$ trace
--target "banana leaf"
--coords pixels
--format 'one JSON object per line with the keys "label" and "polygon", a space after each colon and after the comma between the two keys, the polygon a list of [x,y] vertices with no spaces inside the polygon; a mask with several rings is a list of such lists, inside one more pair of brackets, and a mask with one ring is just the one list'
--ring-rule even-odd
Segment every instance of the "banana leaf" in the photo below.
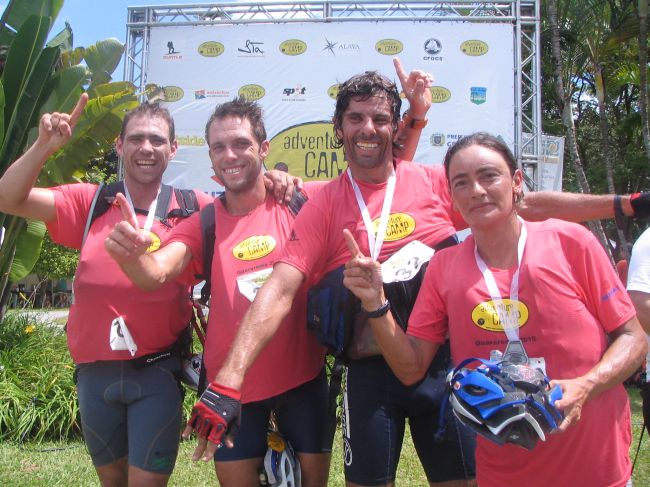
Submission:
{"label": "banana leaf", "polygon": [[10,46],[15,38],[16,34],[30,15],[36,14],[45,17],[51,17],[53,22],[63,5],[63,0],[10,0],[7,4],[0,20],[0,45]]}
{"label": "banana leaf", "polygon": [[93,45],[86,48],[84,58],[89,69],[92,73],[92,82],[90,88],[91,89],[98,85],[106,83],[111,80],[111,75],[119,63],[124,50],[124,46],[117,38],[110,38],[98,42]]}
{"label": "banana leaf", "polygon": [[5,126],[9,127],[10,118],[14,112],[37,62],[42,55],[46,38],[49,32],[52,20],[50,17],[43,17],[32,15],[25,22],[17,34],[14,42],[9,50],[2,78],[5,92]]}
{"label": "banana leaf", "polygon": [[27,220],[27,223],[18,235],[16,242],[16,248],[9,275],[10,282],[16,282],[29,275],[39,257],[46,228],[44,223],[39,221]]}

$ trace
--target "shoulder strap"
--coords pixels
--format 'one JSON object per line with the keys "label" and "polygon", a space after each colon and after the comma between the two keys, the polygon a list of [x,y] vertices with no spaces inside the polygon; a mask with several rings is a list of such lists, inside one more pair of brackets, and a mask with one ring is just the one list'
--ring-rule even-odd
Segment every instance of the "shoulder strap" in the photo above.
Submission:
{"label": "shoulder strap", "polygon": [[124,192],[123,182],[119,181],[107,185],[103,182],[99,184],[91,203],[82,239],[82,248],[89,232],[90,227],[95,220],[106,212],[112,203],[117,193]]}
{"label": "shoulder strap", "polygon": [[183,218],[188,217],[195,212],[200,210],[200,208],[196,194],[193,190],[173,188],[174,194],[179,207],[166,213],[166,218],[178,217]]}
{"label": "shoulder strap", "polygon": [[161,187],[156,208],[155,217],[159,220],[164,220],[167,218],[168,214],[169,203],[171,198],[171,194],[174,189],[170,186],[162,183]]}
{"label": "shoulder strap", "polygon": [[203,274],[197,277],[205,280],[205,284],[201,290],[201,297],[199,302],[206,306],[210,298],[211,286],[211,268],[213,257],[216,237],[215,230],[216,232],[215,212],[214,203],[210,203],[200,210],[200,215],[201,231],[203,246]]}

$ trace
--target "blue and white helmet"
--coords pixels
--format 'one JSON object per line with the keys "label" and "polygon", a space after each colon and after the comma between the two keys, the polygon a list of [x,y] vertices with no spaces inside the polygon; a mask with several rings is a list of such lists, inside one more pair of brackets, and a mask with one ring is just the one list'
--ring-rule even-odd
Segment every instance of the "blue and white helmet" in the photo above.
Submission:
{"label": "blue and white helmet", "polygon": [[266,476],[267,485],[274,487],[301,487],[301,468],[297,457],[289,442],[285,442],[285,446],[282,451],[278,451],[272,448],[268,447],[264,460],[264,468]]}
{"label": "blue and white helmet", "polygon": [[[556,429],[563,418],[563,414],[554,406],[555,401],[562,397],[561,389],[557,387],[548,391],[549,380],[541,370],[524,365],[470,358],[462,362],[448,374],[447,381],[451,388],[450,401],[455,415],[463,423],[485,437],[499,444],[512,443],[531,450],[539,439],[546,441],[546,435]],[[478,366],[471,368],[467,366],[477,362]]]}

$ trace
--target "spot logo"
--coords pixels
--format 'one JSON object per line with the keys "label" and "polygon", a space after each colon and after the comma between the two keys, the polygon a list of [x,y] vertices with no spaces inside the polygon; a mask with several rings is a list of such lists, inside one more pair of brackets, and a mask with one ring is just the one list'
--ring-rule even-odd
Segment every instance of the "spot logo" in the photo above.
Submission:
{"label": "spot logo", "polygon": [[307,51],[307,45],[304,41],[296,39],[292,39],[284,41],[280,44],[279,49],[281,53],[286,55],[293,56],[297,56],[302,54]]}
{"label": "spot logo", "polygon": [[250,101],[255,101],[260,99],[265,96],[265,90],[262,86],[255,84],[250,84],[241,87],[238,92],[238,95]]}
{"label": "spot logo", "polygon": [[[403,213],[396,213],[389,216],[384,239],[389,242],[400,240],[412,234],[416,226],[414,218],[407,214]],[[375,233],[378,231],[380,220],[379,218],[373,221],[373,226]]]}
{"label": "spot logo", "polygon": [[394,39],[384,39],[379,41],[375,45],[375,49],[379,54],[388,55],[392,56],[401,53],[403,50],[403,44],[401,41]]}
{"label": "spot logo", "polygon": [[451,94],[450,90],[444,87],[440,86],[434,86],[430,88],[432,99],[432,103],[443,103],[447,101],[451,98]]}
{"label": "spot logo", "polygon": [[217,57],[224,53],[225,49],[224,45],[222,43],[214,41],[207,41],[199,45],[197,50],[200,55],[206,57]]}
{"label": "spot logo", "polygon": [[235,246],[232,251],[234,257],[239,260],[250,261],[263,258],[272,252],[276,246],[276,240],[271,236],[265,235],[263,236],[252,236],[246,239]]}
{"label": "spot logo", "polygon": [[164,97],[164,101],[169,102],[175,102],[181,100],[184,96],[184,90],[177,86],[164,86],[163,89]]}
{"label": "spot logo", "polygon": [[528,322],[529,312],[527,306],[520,301],[508,299],[503,299],[499,301],[492,300],[481,303],[474,308],[471,315],[473,323],[480,328],[487,331],[500,332],[504,331],[499,317],[499,313],[506,315],[515,315],[518,327],[522,327]]}
{"label": "spot logo", "polygon": [[460,50],[466,55],[471,56],[480,56],[484,55],[488,52],[489,48],[488,44],[486,42],[479,40],[468,40],[463,42],[460,46]]}

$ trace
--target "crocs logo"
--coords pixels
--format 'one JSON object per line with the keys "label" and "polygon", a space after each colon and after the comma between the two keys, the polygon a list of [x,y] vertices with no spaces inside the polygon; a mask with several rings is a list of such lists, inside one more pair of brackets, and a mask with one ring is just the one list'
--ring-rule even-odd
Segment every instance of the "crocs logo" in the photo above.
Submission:
{"label": "crocs logo", "polygon": [[251,236],[238,244],[234,247],[232,252],[234,257],[239,260],[248,261],[259,259],[264,257],[271,253],[276,248],[276,240],[271,236]]}
{"label": "crocs logo", "polygon": [[487,331],[500,332],[504,331],[503,327],[501,323],[500,314],[516,317],[517,323],[519,328],[523,327],[528,321],[529,313],[527,306],[523,303],[519,301],[508,299],[503,299],[498,301],[491,300],[481,303],[474,308],[471,315],[473,323],[480,328]]}

